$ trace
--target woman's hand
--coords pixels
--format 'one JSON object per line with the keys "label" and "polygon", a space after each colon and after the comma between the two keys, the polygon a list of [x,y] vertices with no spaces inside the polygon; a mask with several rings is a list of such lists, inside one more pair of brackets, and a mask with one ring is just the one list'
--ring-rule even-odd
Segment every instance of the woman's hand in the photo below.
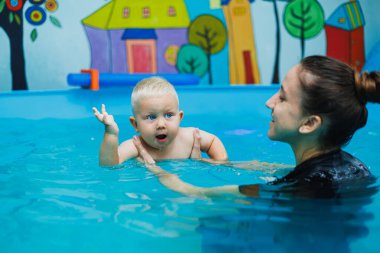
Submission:
{"label": "woman's hand", "polygon": [[141,142],[139,137],[135,136],[133,138],[133,142],[138,152],[138,159],[145,163],[147,169],[153,173],[161,178],[171,174],[167,172],[158,166],[156,165],[155,161],[152,157],[146,150],[143,146]]}
{"label": "woman's hand", "polygon": [[200,133],[198,128],[195,128],[193,134],[194,140],[192,150],[190,157],[193,159],[201,159],[201,138]]}
{"label": "woman's hand", "polygon": [[149,165],[153,165],[155,164],[155,160],[152,157],[146,150],[143,146],[141,142],[139,137],[135,136],[133,138],[133,142],[135,146],[138,151],[138,158],[140,158],[145,164]]}
{"label": "woman's hand", "polygon": [[190,158],[213,164],[223,164],[227,162],[223,160],[221,161],[219,161],[208,158],[202,158],[201,153],[201,137],[200,132],[198,128],[195,128],[193,134],[194,140],[192,150],[190,157]]}
{"label": "woman's hand", "polygon": [[[237,185],[228,185],[216,187],[206,188],[198,187],[183,181],[177,175],[167,172],[158,166],[150,155],[143,146],[141,142],[139,137],[135,136],[133,138],[133,142],[137,149],[139,154],[139,158],[143,160],[148,170],[155,174],[158,178],[161,183],[168,188],[176,192],[188,195],[197,196],[211,196],[222,195],[228,193],[239,194],[239,189]],[[194,139],[193,150],[191,154],[191,158],[200,158],[200,140],[199,131],[196,129],[194,132]]]}

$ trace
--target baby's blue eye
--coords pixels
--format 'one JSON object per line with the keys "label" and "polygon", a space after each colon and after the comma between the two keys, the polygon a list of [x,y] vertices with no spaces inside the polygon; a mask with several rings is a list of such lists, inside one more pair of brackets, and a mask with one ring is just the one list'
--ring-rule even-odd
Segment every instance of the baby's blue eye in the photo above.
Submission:
{"label": "baby's blue eye", "polygon": [[167,113],[164,115],[166,119],[167,117],[168,119],[172,117],[174,115],[171,113]]}
{"label": "baby's blue eye", "polygon": [[157,117],[154,115],[148,115],[146,118],[149,120],[155,120]]}

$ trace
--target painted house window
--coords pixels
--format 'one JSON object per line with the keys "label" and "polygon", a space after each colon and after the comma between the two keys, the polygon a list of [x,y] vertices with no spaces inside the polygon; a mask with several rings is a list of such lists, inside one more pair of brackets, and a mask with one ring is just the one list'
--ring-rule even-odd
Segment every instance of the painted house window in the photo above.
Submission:
{"label": "painted house window", "polygon": [[165,59],[167,64],[171,66],[175,66],[177,62],[177,57],[179,50],[180,47],[177,45],[176,45],[172,44],[174,45],[170,45],[166,48],[164,56]]}
{"label": "painted house window", "polygon": [[174,7],[172,6],[170,6],[168,10],[168,16],[176,16],[176,11]]}
{"label": "painted house window", "polygon": [[123,11],[123,16],[124,18],[128,18],[130,15],[130,8],[129,7],[125,7]]}
{"label": "painted house window", "polygon": [[145,18],[149,18],[150,16],[150,8],[148,7],[144,7],[143,10],[143,17]]}

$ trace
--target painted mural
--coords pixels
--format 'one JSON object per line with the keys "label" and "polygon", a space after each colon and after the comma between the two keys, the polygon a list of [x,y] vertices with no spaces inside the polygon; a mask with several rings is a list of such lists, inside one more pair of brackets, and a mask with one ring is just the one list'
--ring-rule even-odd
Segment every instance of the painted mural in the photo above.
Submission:
{"label": "painted mural", "polygon": [[251,8],[250,4],[255,1],[251,0],[240,1],[242,0],[222,0],[221,3],[228,28],[229,50],[229,58],[230,80],[230,84],[256,84],[260,83],[260,76],[256,51],[251,13]]}
{"label": "painted mural", "polygon": [[305,41],[314,37],[322,31],[324,22],[324,13],[322,8],[318,1],[314,0],[296,0],[288,3],[285,8],[284,13],[284,24],[288,32],[293,36],[300,39],[301,45],[301,58],[305,57]]}
{"label": "painted mural", "polygon": [[343,4],[338,7],[325,22],[325,28],[327,44],[327,50],[326,55],[336,58],[353,66],[358,71],[360,72],[365,62],[364,45],[364,31],[365,19],[359,2],[351,1]]}
{"label": "painted mural", "polygon": [[58,2],[54,0],[0,0],[0,27],[3,29],[9,40],[11,54],[11,58],[12,90],[28,90],[28,84],[25,72],[25,57],[23,45],[24,32],[24,24],[33,26],[34,27],[30,35],[30,39],[34,42],[38,37],[38,32],[37,28],[45,23],[48,18],[52,24],[57,27],[61,27],[60,21],[53,14],[58,8]]}
{"label": "painted mural", "polygon": [[[222,21],[211,15],[201,15],[191,22],[188,13],[184,0],[164,0],[159,2],[150,0],[138,1],[113,0],[82,21],[84,25],[90,42],[92,59],[91,64],[91,69],[97,69],[101,72],[118,73],[147,73],[151,74],[184,73],[196,74],[202,77],[208,72],[209,83],[213,84],[211,68],[211,56],[224,48],[227,40],[226,30]],[[207,66],[206,71],[198,71],[203,66]],[[181,56],[177,62],[178,52],[181,51]],[[197,64],[195,58],[200,58]]]}
{"label": "painted mural", "polygon": [[276,84],[280,83],[280,76],[279,72],[280,70],[279,66],[280,62],[281,34],[280,21],[278,6],[277,1],[287,2],[287,0],[263,0],[265,1],[272,2],[273,6],[273,10],[275,19],[275,42],[274,40],[275,46],[274,44],[275,58],[273,68],[273,74],[272,76],[271,83]]}
{"label": "painted mural", "polygon": [[[278,84],[286,71],[287,65],[292,65],[308,54],[309,47],[316,47],[314,40],[324,40],[325,44],[314,51],[339,59],[361,70],[365,62],[366,27],[365,14],[359,0],[329,0],[329,11],[325,11],[327,1],[307,0],[205,0],[200,2],[188,0],[108,0],[102,1],[98,0],[92,11],[83,10],[77,21],[77,26],[83,27],[83,36],[88,43],[81,42],[77,54],[88,51],[87,62],[76,68],[62,73],[70,63],[62,61],[62,66],[56,66],[60,76],[90,68],[98,70],[102,73],[193,74],[199,77],[202,85],[247,85],[269,83]],[[40,34],[41,29],[50,29],[61,28],[62,33],[70,34],[70,30],[65,30],[65,25],[71,17],[67,11],[58,10],[58,0],[0,0],[0,26],[5,33],[0,33],[0,42],[9,41],[10,66],[0,68],[0,85],[10,78],[12,90],[25,90],[29,88],[29,79],[38,79],[38,69],[29,70],[35,66],[25,62],[34,62],[24,44],[38,44],[47,38]],[[263,27],[270,23],[270,40],[262,41]],[[38,57],[48,57],[42,49]],[[64,1],[61,5],[69,5],[71,1]],[[7,80],[1,76],[11,76]],[[78,9],[82,4],[76,2]],[[9,47],[3,43],[0,47]],[[261,13],[264,8],[266,13]]]}
{"label": "painted mural", "polygon": [[118,73],[177,73],[175,66],[176,59],[170,59],[176,56],[177,49],[187,42],[187,32],[190,22],[186,6],[183,0],[141,1],[137,1],[113,0],[108,3],[82,21],[86,31],[91,47],[91,68],[97,69],[101,72]]}
{"label": "painted mural", "polygon": [[224,25],[221,20],[213,16],[209,15],[199,15],[196,19],[192,21],[188,31],[188,36],[189,44],[192,45],[197,46],[202,49],[206,56],[207,71],[209,79],[209,84],[213,84],[212,72],[211,68],[212,62],[212,58],[211,56],[221,51],[225,47],[227,40],[227,32]]}

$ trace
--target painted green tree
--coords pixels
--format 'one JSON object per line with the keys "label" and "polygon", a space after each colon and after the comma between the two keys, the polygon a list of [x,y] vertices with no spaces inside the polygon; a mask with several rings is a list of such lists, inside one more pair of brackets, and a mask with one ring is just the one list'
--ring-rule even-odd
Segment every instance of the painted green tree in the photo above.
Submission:
{"label": "painted green tree", "polygon": [[225,47],[227,39],[227,32],[225,27],[221,20],[213,16],[209,15],[199,15],[195,20],[191,22],[189,29],[188,34],[189,43],[196,45],[203,49],[206,54],[208,67],[207,68],[209,75],[209,84],[212,84],[213,82],[211,67],[211,55],[215,54],[221,51]]}
{"label": "painted green tree", "polygon": [[208,69],[208,59],[206,54],[203,49],[198,46],[190,44],[185,44],[187,45],[182,46],[179,51],[177,57],[177,62],[176,67],[180,73],[193,74],[198,75],[196,76],[203,77],[207,73]]}
{"label": "painted green tree", "polygon": [[320,33],[323,28],[324,24],[324,13],[322,8],[318,1],[314,0],[293,0],[286,5],[284,12],[284,24],[288,32],[293,36],[300,39],[301,43],[301,57],[304,58],[305,46],[305,40],[314,37]]}
{"label": "painted green tree", "polygon": [[[52,13],[56,11],[58,7],[58,4],[56,0],[0,0],[0,26],[5,32],[9,40],[10,50],[10,56],[12,83],[12,90],[28,90],[28,85],[26,79],[24,49],[23,45],[24,19],[29,24],[35,27],[31,32],[30,39],[34,42],[38,36],[37,27],[44,24],[48,17],[52,24],[57,27],[62,27],[58,19],[52,15],[47,13]],[[25,13],[23,12],[26,7]]]}

